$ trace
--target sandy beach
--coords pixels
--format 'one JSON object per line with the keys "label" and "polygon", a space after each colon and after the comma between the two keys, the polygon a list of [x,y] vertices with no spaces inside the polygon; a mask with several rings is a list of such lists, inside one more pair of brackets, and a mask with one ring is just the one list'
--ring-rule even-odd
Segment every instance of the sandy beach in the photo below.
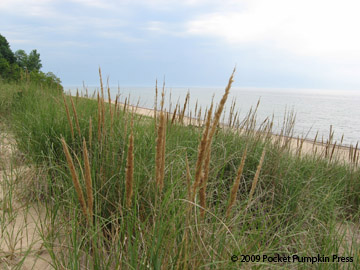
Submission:
{"label": "sandy beach", "polygon": [[[307,138],[305,139],[298,138],[285,136],[281,136],[276,134],[271,134],[273,142],[277,141],[282,145],[287,144],[288,146],[294,154],[307,155],[313,155],[327,157],[333,161],[337,161],[349,163],[353,163],[357,166],[359,159],[359,151],[356,149],[336,143],[331,143],[329,144],[316,141]],[[154,109],[146,108],[127,104],[129,111],[134,110],[137,114],[149,117],[154,117]],[[198,123],[203,124],[202,120],[198,121],[198,119],[187,117],[189,116],[184,116],[183,123],[185,125],[193,124],[198,125]],[[232,132],[237,132],[241,133],[242,131],[231,127]],[[221,127],[225,129],[230,129],[227,125],[221,123]],[[168,113],[168,117],[170,120],[173,116],[173,113]],[[119,105],[123,107],[125,103],[119,103]],[[113,105],[116,102],[112,101]],[[354,159],[357,162],[353,162]]]}
{"label": "sandy beach", "polygon": [[1,219],[0,242],[0,269],[52,269],[50,262],[51,258],[44,246],[42,233],[40,229],[44,224],[46,211],[41,205],[34,202],[27,202],[25,197],[29,190],[24,190],[29,187],[29,183],[33,183],[37,181],[39,176],[36,175],[35,170],[24,163],[16,146],[16,142],[12,135],[5,130],[5,126],[0,123],[0,211]]}

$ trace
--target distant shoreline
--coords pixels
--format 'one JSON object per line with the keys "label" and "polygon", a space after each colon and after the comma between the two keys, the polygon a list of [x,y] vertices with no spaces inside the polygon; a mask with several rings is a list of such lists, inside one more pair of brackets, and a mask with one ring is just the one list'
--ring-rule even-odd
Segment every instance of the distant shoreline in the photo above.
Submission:
{"label": "distant shoreline", "polygon": [[[350,146],[338,144],[337,142],[329,144],[325,142],[316,141],[308,138],[297,138],[284,135],[277,134],[272,132],[271,135],[274,141],[279,138],[280,142],[287,141],[291,150],[296,154],[298,150],[298,144],[302,144],[300,152],[302,156],[305,155],[324,155],[325,159],[325,152],[333,157],[333,160],[340,160],[351,164],[350,153],[353,157],[354,152],[358,154],[355,159],[358,160],[354,163],[358,163],[359,159],[359,155],[360,149]],[[127,108],[136,109],[134,113],[145,116],[153,118],[155,109],[148,108],[134,105],[126,104]],[[184,125],[188,125],[193,122],[198,122],[197,118],[192,117],[190,122],[190,116],[184,116]],[[222,128],[229,128],[228,124],[220,123]],[[116,103],[124,108],[125,103],[121,102]],[[241,132],[242,131],[236,128],[232,128],[235,133],[236,130]],[[173,113],[168,112],[169,116],[173,117]],[[115,104],[115,100],[110,100],[113,105]],[[96,100],[95,98],[85,97],[89,99]],[[201,125],[204,121],[200,119]],[[157,112],[161,112],[158,109]],[[256,130],[253,132],[257,132]]]}
{"label": "distant shoreline", "polygon": [[[345,135],[342,142],[343,146],[354,147],[359,140],[360,136],[360,119],[352,116],[359,115],[360,111],[357,105],[360,101],[360,91],[358,96],[348,96],[342,91],[338,91],[333,95],[327,91],[319,91],[320,95],[316,90],[293,91],[281,89],[267,89],[268,91],[254,88],[246,90],[245,88],[233,87],[229,95],[227,108],[224,112],[226,119],[222,121],[226,123],[229,116],[230,101],[234,101],[236,105],[234,113],[237,112],[240,120],[244,118],[251,108],[254,109],[260,99],[260,103],[257,115],[257,120],[261,121],[274,114],[274,125],[273,132],[280,135],[282,125],[283,117],[292,112],[295,112],[296,122],[294,132],[295,136],[306,137],[312,139],[316,137],[316,133],[318,133],[317,141],[321,142],[322,137],[326,140],[329,134],[329,127],[333,126],[334,135],[333,141],[341,142],[343,133]],[[214,99],[215,103],[220,101],[223,92],[223,88],[198,88],[194,89],[182,88],[173,88],[166,86],[166,102],[165,107],[169,110],[170,98],[174,106],[179,101],[183,104],[187,91],[191,93],[188,106],[193,112],[196,104],[204,109],[211,103],[212,96],[215,95]],[[120,89],[120,93],[117,88],[110,88],[110,93],[112,97],[120,94],[122,101],[130,95],[131,99],[130,104],[136,104],[139,98],[141,107],[153,109],[154,99],[154,88],[149,87],[135,88],[127,88],[125,87]],[[80,88],[79,92],[92,96],[94,91],[90,87],[88,90]],[[69,89],[72,95],[76,94],[76,89]],[[105,88],[104,96],[107,100],[107,89]]]}
{"label": "distant shoreline", "polygon": [[[306,138],[298,140],[303,142],[301,153],[306,155],[321,154],[328,149],[330,155],[335,146],[334,153],[334,158],[337,158],[349,162],[349,153],[352,149],[356,150],[350,146],[342,145],[335,143],[328,144]],[[139,106],[132,105],[126,104],[131,108],[136,108],[135,113],[145,116],[154,117],[154,109],[147,108]],[[280,140],[290,140],[290,148],[296,151],[297,147],[298,139],[293,137],[271,133],[274,138],[278,138],[281,136]],[[186,125],[190,124],[190,117],[184,115],[184,124]],[[228,125],[221,123],[221,128],[228,128]],[[199,120],[192,117],[191,122],[196,122]],[[124,103],[119,102],[118,105],[124,106]],[[203,119],[199,121],[203,124]],[[315,146],[318,150],[313,150]],[[173,113],[168,114],[172,117]],[[112,101],[112,105],[116,102]],[[313,152],[316,151],[316,153]]]}

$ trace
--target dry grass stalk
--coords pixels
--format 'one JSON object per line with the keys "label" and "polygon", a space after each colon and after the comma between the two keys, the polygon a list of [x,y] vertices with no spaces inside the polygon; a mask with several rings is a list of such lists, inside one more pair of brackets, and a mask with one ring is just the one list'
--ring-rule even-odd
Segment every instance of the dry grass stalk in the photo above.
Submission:
{"label": "dry grass stalk", "polygon": [[[112,102],[110,90],[110,89],[109,85],[107,88],[108,94],[108,102],[109,106],[110,106]],[[111,111],[111,108],[108,109]]]}
{"label": "dry grass stalk", "polygon": [[188,199],[191,199],[191,176],[190,169],[188,161],[187,155],[185,156],[186,170],[186,175],[187,185]]}
{"label": "dry grass stalk", "polygon": [[331,143],[333,139],[334,134],[334,130],[333,132],[332,128],[333,130],[332,125],[330,125],[329,138],[329,142]]}
{"label": "dry grass stalk", "polygon": [[240,128],[240,119],[238,118],[236,122],[235,126],[238,130],[242,130]]}
{"label": "dry grass stalk", "polygon": [[356,150],[354,150],[353,159],[353,163],[356,163],[356,156],[358,148],[358,141],[357,143],[354,149]]}
{"label": "dry grass stalk", "polygon": [[73,183],[83,212],[86,218],[88,218],[87,209],[85,201],[81,187],[79,181],[72,158],[70,154],[66,143],[64,139],[65,138],[61,138],[61,141],[66,158],[69,168],[72,178]]}
{"label": "dry grass stalk", "polygon": [[104,93],[103,81],[102,78],[101,69],[99,66],[99,75],[100,79],[101,93],[100,99],[101,117],[100,126],[101,130],[101,134],[100,139],[104,138],[105,132],[105,110]]}
{"label": "dry grass stalk", "polygon": [[89,121],[89,146],[91,150],[92,144],[92,119],[90,116]]}
{"label": "dry grass stalk", "polygon": [[[125,114],[123,120],[124,118],[124,129],[123,144],[125,147],[127,137],[128,121],[128,115],[130,114],[126,113]],[[122,151],[121,160],[120,164],[122,165],[124,160],[125,150],[125,148],[123,148]]]}
{"label": "dry grass stalk", "polygon": [[172,93],[170,90],[169,97],[169,108],[168,112],[170,113],[172,108]]}
{"label": "dry grass stalk", "polygon": [[125,99],[123,111],[125,114],[127,107],[126,109],[127,105],[127,97],[125,97]]}
{"label": "dry grass stalk", "polygon": [[235,73],[235,67],[229,79],[228,84],[225,89],[225,92],[223,96],[215,113],[214,119],[211,130],[209,134],[209,141],[210,145],[209,146],[211,145],[212,138],[217,128],[221,115],[225,105],[227,99],[230,92],[231,86],[233,82],[233,78]]}
{"label": "dry grass stalk", "polygon": [[173,113],[172,120],[171,119],[171,124],[173,124],[176,118],[177,108],[178,110],[178,104],[176,104],[175,109]]}
{"label": "dry grass stalk", "polygon": [[157,121],[157,106],[158,90],[157,81],[156,79],[155,93],[154,108],[154,117],[155,127],[156,129]]}
{"label": "dry grass stalk", "polygon": [[201,108],[200,106],[199,110],[197,118],[198,118],[198,126],[201,126]]}
{"label": "dry grass stalk", "polygon": [[271,139],[273,135],[273,131],[272,133],[274,122],[274,115],[273,113],[271,121],[268,126],[267,129],[267,130],[266,140],[271,140]]}
{"label": "dry grass stalk", "polygon": [[101,133],[101,118],[102,120],[101,111],[101,101],[100,99],[99,92],[97,93],[98,105],[98,140],[100,143]]}
{"label": "dry grass stalk", "polygon": [[104,98],[102,97],[100,98],[101,102],[101,124],[102,138],[106,137],[105,136],[106,129],[105,124],[105,105]]}
{"label": "dry grass stalk", "polygon": [[238,110],[235,114],[232,122],[232,126],[230,126],[230,128],[234,128],[236,123],[237,123],[238,117],[239,115]]}
{"label": "dry grass stalk", "polygon": [[83,82],[83,88],[85,89],[86,97],[87,98],[89,98],[88,88],[86,87],[84,81]]}
{"label": "dry grass stalk", "polygon": [[332,149],[330,157],[330,162],[332,160],[333,156],[336,146],[337,142],[335,142]]}
{"label": "dry grass stalk", "polygon": [[223,110],[228,96],[230,92],[231,86],[233,82],[233,77],[235,72],[235,68],[232,74],[229,79],[229,81],[224,94],[215,113],[215,114],[211,129],[208,135],[207,142],[205,146],[205,157],[203,167],[203,176],[200,180],[200,191],[199,189],[200,205],[202,206],[201,211],[201,215],[204,216],[205,212],[204,208],[206,207],[206,188],[208,179],[210,162],[211,158],[211,151],[212,139],[217,129],[220,119]]}
{"label": "dry grass stalk", "polygon": [[198,100],[196,100],[196,102],[194,112],[194,117],[196,118],[198,106]]}
{"label": "dry grass stalk", "polygon": [[165,160],[165,133],[166,123],[164,114],[161,110],[159,123],[157,131],[156,150],[155,165],[156,183],[160,191],[162,191],[164,183],[163,182],[164,178]]}
{"label": "dry grass stalk", "polygon": [[100,80],[101,92],[101,98],[104,98],[104,94],[103,83],[101,71],[101,69],[99,66],[99,76]]}
{"label": "dry grass stalk", "polygon": [[92,183],[90,167],[89,158],[86,143],[85,138],[83,138],[83,155],[84,161],[85,177],[85,181],[87,200],[87,205],[90,217],[90,220],[93,216],[93,194]]}
{"label": "dry grass stalk", "polygon": [[298,157],[302,156],[301,155],[302,150],[304,141],[305,141],[305,138],[302,138],[300,142],[300,144],[298,150]]}
{"label": "dry grass stalk", "polygon": [[205,110],[203,122],[205,123],[207,118],[207,109],[208,111],[207,107]]}
{"label": "dry grass stalk", "polygon": [[200,213],[203,218],[205,214],[206,202],[206,193],[207,181],[209,173],[209,169],[211,156],[211,151],[206,151],[205,158],[203,166],[203,171],[202,176],[200,181],[199,198],[199,203],[202,208],[200,208]]}
{"label": "dry grass stalk", "polygon": [[234,203],[236,198],[237,192],[239,188],[241,178],[245,162],[247,153],[247,148],[246,148],[243,153],[240,165],[237,172],[237,176],[236,177],[230,193],[230,196],[228,204],[226,211],[226,217],[228,218],[232,207]]}
{"label": "dry grass stalk", "polygon": [[110,87],[108,85],[107,91],[108,89],[108,101],[109,105],[110,119],[110,124],[111,126],[110,130],[112,131],[113,119],[113,115],[112,106],[111,101],[112,103],[110,91]]}
{"label": "dry grass stalk", "polygon": [[317,130],[315,137],[313,141],[313,147],[314,149],[317,139],[318,135],[318,131]]}
{"label": "dry grass stalk", "polygon": [[266,151],[266,148],[264,148],[262,152],[262,154],[258,165],[257,168],[252,184],[252,186],[249,195],[249,199],[248,206],[252,200],[253,195],[255,191],[257,184],[260,173],[264,159]]}
{"label": "dry grass stalk", "polygon": [[230,108],[229,121],[228,126],[231,127],[232,125],[234,113],[235,110],[236,100],[237,99],[233,98],[232,103]]}
{"label": "dry grass stalk", "polygon": [[160,120],[159,124],[157,128],[156,149],[155,162],[155,175],[156,183],[159,188],[160,184],[160,180],[161,174],[160,175],[161,163],[161,149],[162,141],[161,143],[162,137],[162,130],[163,126],[162,125],[162,121],[161,117],[163,116],[161,112],[160,116]]}
{"label": "dry grass stalk", "polygon": [[186,108],[189,101],[190,95],[189,91],[188,90],[184,103],[183,110],[182,110],[180,115],[180,119],[179,119],[182,124],[183,124],[183,121],[185,113]]}
{"label": "dry grass stalk", "polygon": [[133,182],[134,162],[134,147],[133,126],[133,116],[132,114],[131,123],[131,130],[129,139],[129,143],[127,156],[126,171],[126,207],[130,209],[133,192]]}
{"label": "dry grass stalk", "polygon": [[162,113],[164,109],[165,95],[165,81],[163,84],[161,96],[161,111]]}
{"label": "dry grass stalk", "polygon": [[73,141],[74,139],[74,133],[73,126],[70,115],[69,110],[64,94],[62,95],[63,99],[65,108],[68,121],[70,128],[72,139]]}
{"label": "dry grass stalk", "polygon": [[209,109],[206,121],[205,128],[203,132],[201,140],[199,144],[198,151],[198,156],[195,168],[195,180],[193,184],[191,200],[194,201],[196,192],[197,189],[200,184],[202,176],[202,170],[203,162],[205,157],[206,147],[208,139],[208,135],[210,126],[211,119],[213,107],[213,103],[212,102],[210,109]]}
{"label": "dry grass stalk", "polygon": [[79,137],[81,137],[81,133],[78,119],[76,109],[73,101],[70,95],[70,99],[72,107],[74,114],[75,122]]}
{"label": "dry grass stalk", "polygon": [[137,103],[134,110],[134,108],[132,108],[132,113],[137,113],[137,111],[139,107],[140,102],[140,98],[139,96]]}
{"label": "dry grass stalk", "polygon": [[163,124],[162,134],[162,138],[161,155],[161,168],[160,173],[161,171],[161,176],[160,181],[161,179],[160,186],[160,190],[162,190],[164,186],[165,168],[165,158],[166,140],[166,120],[164,116],[164,114],[161,120],[163,121],[162,126]]}
{"label": "dry grass stalk", "polygon": [[161,99],[160,106],[161,106],[159,123],[157,131],[156,148],[156,156],[155,158],[156,162],[155,167],[156,181],[158,187],[160,191],[161,192],[164,186],[165,164],[165,158],[166,124],[166,120],[164,112],[165,90],[165,83],[164,81],[161,95]]}
{"label": "dry grass stalk", "polygon": [[76,104],[77,104],[79,97],[79,91],[77,87],[76,94]]}
{"label": "dry grass stalk", "polygon": [[116,113],[117,112],[117,108],[119,96],[117,95],[116,95],[114,107],[114,113]]}

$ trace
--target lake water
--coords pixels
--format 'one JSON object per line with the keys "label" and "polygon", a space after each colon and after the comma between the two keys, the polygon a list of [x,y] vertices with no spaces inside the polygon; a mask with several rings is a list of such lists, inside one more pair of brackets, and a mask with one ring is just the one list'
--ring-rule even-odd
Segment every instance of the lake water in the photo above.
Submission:
{"label": "lake water", "polygon": [[[263,121],[266,117],[270,117],[274,114],[275,124],[275,132],[281,127],[285,111],[293,110],[296,114],[295,132],[294,135],[299,136],[307,136],[308,139],[313,139],[318,131],[318,141],[323,136],[325,141],[328,137],[331,124],[334,132],[334,140],[339,141],[344,133],[343,145],[357,144],[355,143],[360,140],[360,91],[337,91],[302,89],[280,89],[258,88],[232,88],[227,102],[226,111],[229,111],[232,99],[236,98],[236,110],[240,112],[240,120],[245,117],[251,107],[255,107],[260,98],[260,103],[257,114],[259,123]],[[171,92],[172,110],[173,110],[178,100],[182,107],[187,91],[190,91],[190,107],[194,109],[196,101],[204,109],[211,104],[212,95],[215,95],[214,100],[216,103],[220,100],[224,92],[224,88],[201,88],[197,87],[183,88],[174,88],[165,87],[166,99],[166,105],[168,109],[170,94]],[[131,103],[135,104],[140,100],[139,106],[153,109],[155,92],[154,87],[122,87],[120,90],[122,102],[130,94]],[[118,87],[110,87],[113,100],[118,92]],[[75,93],[77,87],[65,87],[65,89]],[[90,94],[97,88],[93,87],[87,87]]]}

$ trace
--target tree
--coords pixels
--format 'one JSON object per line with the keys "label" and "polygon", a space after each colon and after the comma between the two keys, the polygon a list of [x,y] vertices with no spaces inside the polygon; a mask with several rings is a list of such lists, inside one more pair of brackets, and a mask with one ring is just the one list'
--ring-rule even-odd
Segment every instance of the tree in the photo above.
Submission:
{"label": "tree", "polygon": [[17,50],[15,53],[15,55],[16,63],[23,69],[27,68],[28,58],[28,56],[24,50]]}
{"label": "tree", "polygon": [[23,50],[17,50],[15,54],[11,51],[10,46],[8,42],[5,37],[0,34],[0,81],[19,81],[22,77],[22,76],[26,71],[26,76],[29,76],[31,81],[37,83],[43,84],[51,87],[55,87],[62,90],[61,82],[59,78],[54,74],[50,72],[46,73],[46,74],[40,71],[42,67],[40,56],[36,49],[32,50],[29,55]]}
{"label": "tree", "polygon": [[38,72],[41,68],[42,66],[40,58],[40,54],[36,51],[38,50],[32,50],[28,56],[24,50],[17,50],[15,53],[16,63],[23,69],[28,71],[29,72],[35,71]]}
{"label": "tree", "polygon": [[8,77],[8,76],[10,72],[10,65],[8,61],[6,61],[6,59],[2,57],[0,57],[0,76],[4,78]]}
{"label": "tree", "polygon": [[38,72],[41,68],[42,66],[40,58],[40,54],[36,52],[38,51],[35,49],[36,50],[32,50],[27,58],[27,66],[26,66],[29,72],[36,71]]}
{"label": "tree", "polygon": [[0,34],[0,58],[2,58],[6,60],[9,64],[11,64],[15,63],[15,57],[13,53],[10,48],[10,46],[8,42],[5,37]]}

